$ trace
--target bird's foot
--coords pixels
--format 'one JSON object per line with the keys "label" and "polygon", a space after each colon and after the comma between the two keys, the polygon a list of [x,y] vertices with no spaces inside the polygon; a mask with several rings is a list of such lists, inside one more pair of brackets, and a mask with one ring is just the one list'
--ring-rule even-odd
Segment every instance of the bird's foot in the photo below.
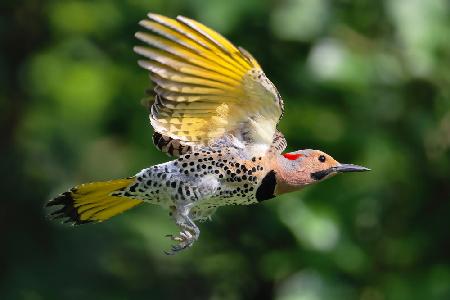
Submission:
{"label": "bird's foot", "polygon": [[163,252],[167,255],[173,255],[184,249],[191,247],[193,244],[198,238],[198,234],[196,230],[194,229],[185,229],[181,231],[180,232],[178,236],[171,235],[173,234],[166,235],[167,238],[168,236],[171,240],[179,242],[178,244],[174,245],[172,245],[170,250]]}
{"label": "bird's foot", "polygon": [[184,249],[191,247],[195,241],[199,238],[200,232],[199,228],[195,224],[189,217],[189,210],[191,205],[183,205],[185,206],[174,207],[176,206],[171,207],[172,216],[175,220],[177,225],[180,229],[180,233],[176,236],[172,235],[166,235],[172,240],[178,242],[178,244],[172,245],[170,251],[164,251],[165,254],[169,255],[173,255]]}

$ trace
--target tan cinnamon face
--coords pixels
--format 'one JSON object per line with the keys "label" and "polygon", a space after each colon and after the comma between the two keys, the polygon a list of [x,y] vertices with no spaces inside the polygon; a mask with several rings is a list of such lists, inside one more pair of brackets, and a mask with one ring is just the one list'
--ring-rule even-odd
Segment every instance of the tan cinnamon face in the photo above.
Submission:
{"label": "tan cinnamon face", "polygon": [[334,158],[327,154],[319,150],[311,150],[308,155],[303,160],[301,168],[307,173],[311,174],[316,172],[321,171],[327,170],[334,167],[337,167],[339,164]]}

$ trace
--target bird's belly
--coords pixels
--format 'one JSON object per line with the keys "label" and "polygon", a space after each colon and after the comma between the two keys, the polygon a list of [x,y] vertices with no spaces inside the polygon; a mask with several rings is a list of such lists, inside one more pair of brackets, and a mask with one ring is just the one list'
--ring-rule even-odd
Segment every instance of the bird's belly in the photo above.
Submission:
{"label": "bird's belly", "polygon": [[220,186],[216,191],[216,192],[209,197],[197,202],[193,207],[190,214],[194,220],[198,220],[203,221],[210,219],[215,212],[218,207],[229,205],[248,205],[252,204],[257,203],[254,190],[255,190],[255,187],[244,187],[244,183],[240,186],[226,186],[228,185]]}

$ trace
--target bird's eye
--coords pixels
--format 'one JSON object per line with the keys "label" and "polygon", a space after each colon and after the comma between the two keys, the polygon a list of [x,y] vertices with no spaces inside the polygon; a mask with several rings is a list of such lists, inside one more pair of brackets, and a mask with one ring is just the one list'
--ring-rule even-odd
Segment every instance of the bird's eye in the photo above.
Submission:
{"label": "bird's eye", "polygon": [[324,155],[320,155],[318,159],[319,161],[323,163],[324,162],[326,161],[326,157]]}

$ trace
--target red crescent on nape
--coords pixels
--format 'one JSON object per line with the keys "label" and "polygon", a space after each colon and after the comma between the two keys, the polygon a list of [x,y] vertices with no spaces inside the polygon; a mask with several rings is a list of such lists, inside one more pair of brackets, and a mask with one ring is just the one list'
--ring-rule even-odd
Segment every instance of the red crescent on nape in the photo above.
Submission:
{"label": "red crescent on nape", "polygon": [[281,155],[285,156],[284,157],[290,160],[295,160],[304,155],[300,154],[286,153]]}

